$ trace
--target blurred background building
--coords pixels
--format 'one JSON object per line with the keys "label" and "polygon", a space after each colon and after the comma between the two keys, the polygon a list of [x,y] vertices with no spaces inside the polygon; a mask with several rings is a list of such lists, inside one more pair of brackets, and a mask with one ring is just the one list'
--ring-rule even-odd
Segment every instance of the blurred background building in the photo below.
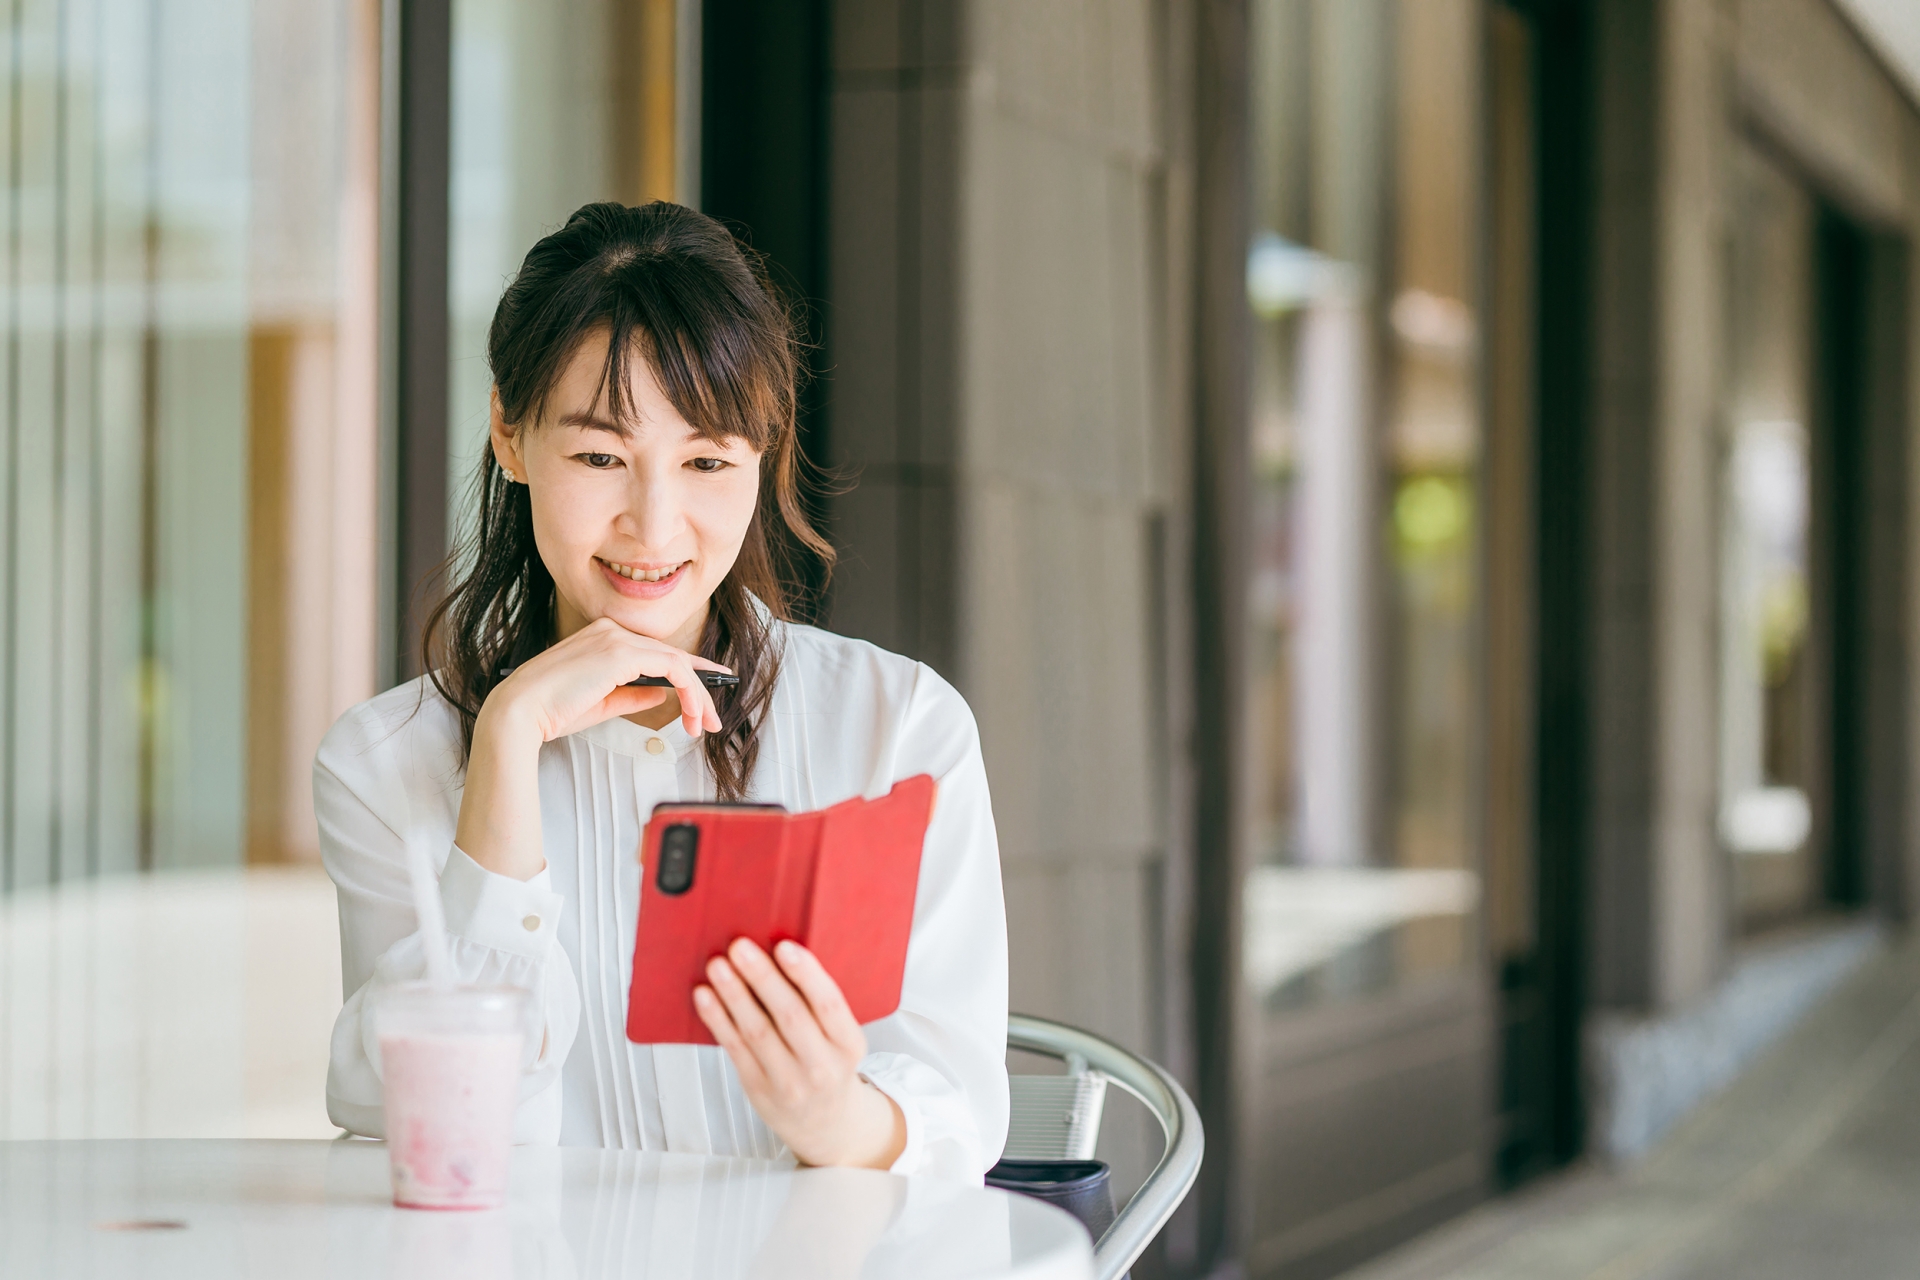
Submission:
{"label": "blurred background building", "polygon": [[[1208,1117],[1204,1183],[1138,1273],[1325,1277],[1570,1160],[1635,1158],[1826,993],[1920,903],[1920,449],[1912,236],[1920,232],[1920,12],[1901,0],[113,0],[17,0],[4,22],[0,527],[0,1136],[327,1132],[319,1091],[338,964],[306,780],[314,746],[343,708],[417,672],[416,627],[465,516],[486,422],[485,325],[522,253],[584,201],[674,199],[722,217],[770,260],[816,342],[803,431],[809,456],[856,486],[821,499],[843,566],[815,610],[823,623],[928,661],[958,684],[979,716],[1003,843],[1017,1008],[1091,1026],[1174,1066]],[[1158,1138],[1124,1116],[1107,1137],[1123,1183],[1139,1178]]]}

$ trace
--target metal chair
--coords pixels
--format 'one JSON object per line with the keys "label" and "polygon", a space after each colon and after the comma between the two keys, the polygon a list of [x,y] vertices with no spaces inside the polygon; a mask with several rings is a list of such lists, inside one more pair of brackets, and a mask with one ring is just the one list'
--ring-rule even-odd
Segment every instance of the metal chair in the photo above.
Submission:
{"label": "metal chair", "polygon": [[1163,1068],[1089,1032],[1040,1018],[1014,1014],[1009,1017],[1008,1047],[1055,1058],[1068,1063],[1067,1076],[1012,1075],[1008,1158],[1080,1160],[1091,1157],[1098,1132],[1107,1081],[1115,1083],[1141,1101],[1158,1120],[1166,1137],[1161,1159],[1094,1246],[1096,1280],[1118,1280],[1172,1216],[1195,1182],[1203,1158],[1204,1138],[1199,1113],[1181,1087]]}

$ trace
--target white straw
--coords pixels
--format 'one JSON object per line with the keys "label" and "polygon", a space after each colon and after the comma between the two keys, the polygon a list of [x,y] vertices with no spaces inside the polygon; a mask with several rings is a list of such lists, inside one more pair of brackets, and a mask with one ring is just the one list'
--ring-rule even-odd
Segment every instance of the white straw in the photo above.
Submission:
{"label": "white straw", "polygon": [[446,931],[437,880],[424,844],[409,841],[409,872],[429,981],[435,989],[446,990],[453,986]]}

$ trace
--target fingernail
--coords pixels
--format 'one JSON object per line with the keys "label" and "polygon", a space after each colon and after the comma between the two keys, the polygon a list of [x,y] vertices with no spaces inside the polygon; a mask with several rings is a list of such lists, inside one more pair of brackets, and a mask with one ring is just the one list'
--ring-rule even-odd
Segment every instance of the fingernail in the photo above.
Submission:
{"label": "fingernail", "polygon": [[783,940],[776,949],[778,955],[783,959],[793,959],[799,956],[801,949],[793,940]]}

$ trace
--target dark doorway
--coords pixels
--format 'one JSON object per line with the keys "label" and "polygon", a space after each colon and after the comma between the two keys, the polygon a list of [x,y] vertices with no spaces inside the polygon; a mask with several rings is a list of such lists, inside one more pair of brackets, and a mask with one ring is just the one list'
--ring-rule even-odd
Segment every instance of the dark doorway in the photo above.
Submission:
{"label": "dark doorway", "polygon": [[[701,210],[727,223],[740,238],[765,257],[773,279],[805,321],[809,368],[800,406],[800,438],[805,458],[823,469],[828,458],[826,365],[828,273],[828,7],[824,0],[704,0],[701,21]],[[804,618],[813,621],[822,602],[816,598],[800,602]],[[816,501],[816,518],[825,513]]]}
{"label": "dark doorway", "polygon": [[1905,701],[1904,626],[1897,602],[1905,598],[1905,417],[1900,405],[1904,366],[1906,256],[1902,246],[1828,204],[1818,214],[1814,235],[1812,459],[1814,569],[1812,587],[1816,645],[1825,652],[1824,710],[1826,777],[1815,798],[1816,830],[1821,831],[1820,890],[1827,906],[1844,910],[1874,906],[1897,913],[1904,888],[1899,876],[1905,750],[1899,724]]}
{"label": "dark doorway", "polygon": [[1815,811],[1824,810],[1820,882],[1827,902],[1843,908],[1864,904],[1866,891],[1860,775],[1866,749],[1861,724],[1865,667],[1860,649],[1864,638],[1859,616],[1866,587],[1864,556],[1870,532],[1863,475],[1867,238],[1848,218],[1830,208],[1821,210],[1815,233],[1814,396],[1811,444],[1814,491],[1813,518],[1818,559],[1813,577],[1814,615],[1828,659],[1826,710],[1829,768]]}
{"label": "dark doorway", "polygon": [[798,300],[819,301],[826,293],[827,7],[823,0],[706,0],[702,14],[701,151],[701,204],[704,211],[727,222],[769,261],[779,284]]}
{"label": "dark doorway", "polygon": [[[1501,280],[1501,246],[1493,246],[1492,331],[1500,332],[1502,307],[1524,309],[1525,341],[1510,344],[1533,373],[1517,450],[1525,454],[1531,559],[1528,576],[1530,693],[1523,756],[1532,762],[1531,782],[1514,808],[1523,814],[1515,857],[1489,866],[1488,898],[1514,901],[1512,927],[1492,939],[1500,1000],[1500,1100],[1493,1163],[1496,1184],[1508,1188],[1575,1159],[1582,1150],[1585,1120],[1581,1090],[1581,1027],[1585,1004],[1583,896],[1589,793],[1589,612],[1588,417],[1592,241],[1593,51],[1591,6],[1584,0],[1519,0],[1498,6],[1493,45],[1493,90],[1511,100],[1493,103],[1496,112],[1529,118],[1525,154],[1494,155],[1493,197],[1497,205],[1526,200],[1532,253],[1505,267],[1516,279]],[[1530,190],[1502,194],[1517,181]]]}

